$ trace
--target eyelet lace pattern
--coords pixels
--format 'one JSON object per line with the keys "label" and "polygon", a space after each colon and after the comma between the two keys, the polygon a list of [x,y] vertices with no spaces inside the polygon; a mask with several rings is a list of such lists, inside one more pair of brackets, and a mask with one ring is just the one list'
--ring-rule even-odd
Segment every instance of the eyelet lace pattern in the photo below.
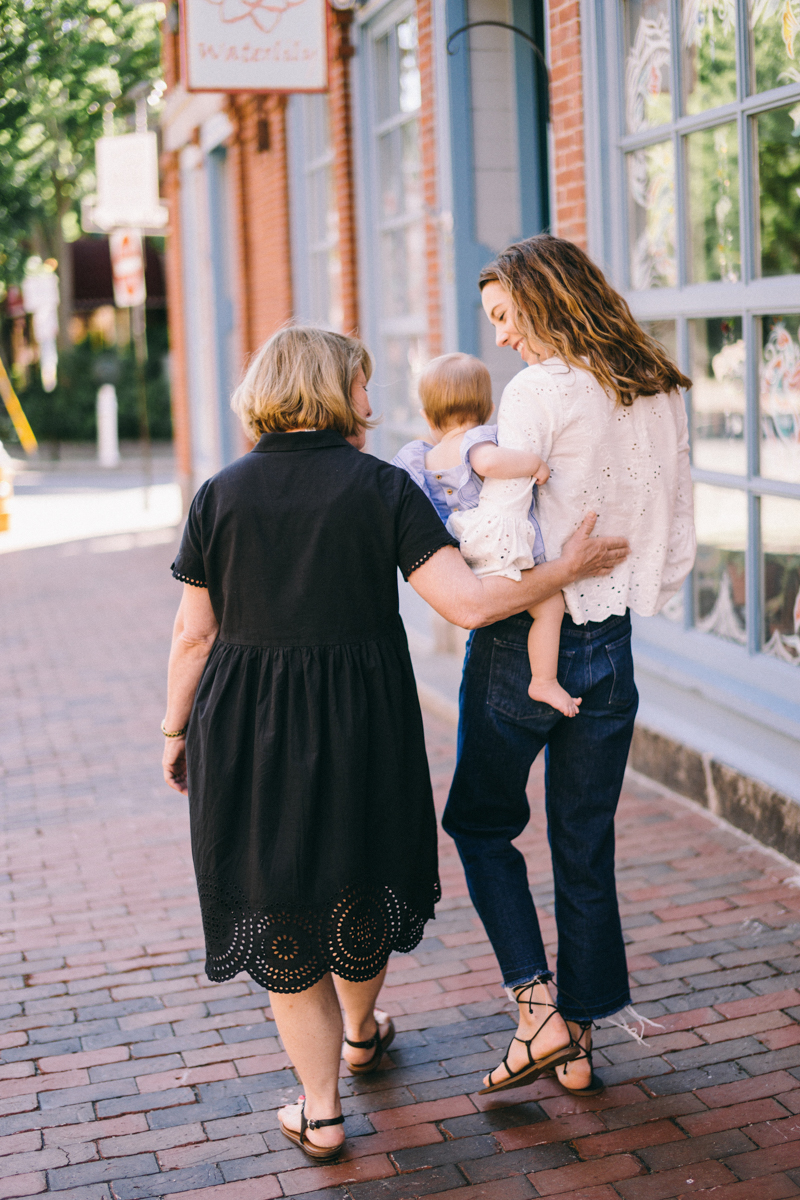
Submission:
{"label": "eyelet lace pattern", "polygon": [[455,544],[455,542],[445,542],[427,551],[404,571],[404,576],[407,580],[410,575],[427,561],[435,554],[446,545]]}
{"label": "eyelet lace pattern", "polygon": [[[206,974],[211,981],[227,981],[244,969],[262,987],[280,993],[295,993],[309,988],[330,971],[351,982],[368,981],[380,972],[392,951],[411,952],[421,941],[427,916],[413,911],[388,885],[362,888],[352,887],[343,890],[324,907],[307,910],[279,908],[254,912],[238,888],[221,886],[216,880],[200,878],[198,884],[207,951]],[[442,897],[439,883],[434,884],[430,907]]]}
{"label": "eyelet lace pattern", "polygon": [[208,586],[207,582],[193,579],[177,571],[173,570],[172,574],[176,580],[196,587],[207,588]]}

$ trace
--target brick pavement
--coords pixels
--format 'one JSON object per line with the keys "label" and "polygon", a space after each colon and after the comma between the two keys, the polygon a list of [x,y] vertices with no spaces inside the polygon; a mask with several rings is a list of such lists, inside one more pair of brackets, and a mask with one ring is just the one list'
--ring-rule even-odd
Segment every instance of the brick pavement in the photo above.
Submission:
{"label": "brick pavement", "polygon": [[[637,1009],[654,1021],[640,1045],[613,1027],[596,1033],[598,1067],[609,1087],[593,1100],[568,1097],[552,1079],[494,1098],[476,1095],[482,1073],[497,1062],[512,1028],[494,960],[467,898],[459,865],[447,840],[442,843],[444,899],[417,952],[394,958],[384,999],[400,1031],[382,1072],[368,1079],[342,1078],[349,1141],[346,1156],[332,1167],[313,1165],[277,1131],[276,1108],[298,1093],[262,991],[245,977],[211,986],[202,974],[203,952],[188,846],[185,802],[161,785],[158,763],[167,642],[178,591],[166,572],[171,547],[105,540],[6,555],[0,573],[4,702],[0,715],[3,779],[4,932],[0,941],[0,1199],[52,1192],[77,1200],[181,1197],[185,1200],[269,1200],[283,1195],[347,1200],[398,1200],[419,1196],[490,1200],[555,1195],[580,1200],[663,1200],[686,1196],[731,1200],[772,1200],[800,1194],[800,899],[794,868],[678,800],[632,780],[622,800],[619,824],[619,881]],[[548,943],[553,939],[552,897],[542,821],[542,775],[535,769],[531,786],[534,816],[524,842]],[[428,721],[431,764],[440,804],[453,768],[453,736],[449,727]]]}

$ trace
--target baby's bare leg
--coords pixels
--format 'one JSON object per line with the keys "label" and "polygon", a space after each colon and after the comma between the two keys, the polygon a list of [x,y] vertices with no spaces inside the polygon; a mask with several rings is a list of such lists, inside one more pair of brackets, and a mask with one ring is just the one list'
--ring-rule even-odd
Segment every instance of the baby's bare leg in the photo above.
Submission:
{"label": "baby's bare leg", "polygon": [[527,611],[534,618],[528,637],[528,650],[532,676],[529,692],[531,698],[548,704],[569,717],[577,715],[581,699],[571,697],[557,681],[558,656],[561,626],[565,606],[563,596],[560,592]]}

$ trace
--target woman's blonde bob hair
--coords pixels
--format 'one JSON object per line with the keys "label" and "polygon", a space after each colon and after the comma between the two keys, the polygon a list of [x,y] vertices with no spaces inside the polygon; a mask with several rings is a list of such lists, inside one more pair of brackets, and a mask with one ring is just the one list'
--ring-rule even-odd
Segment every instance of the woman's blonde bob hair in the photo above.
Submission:
{"label": "woman's blonde bob hair", "polygon": [[360,369],[368,380],[372,371],[372,360],[366,347],[357,339],[312,326],[295,325],[278,330],[254,355],[241,382],[232,396],[231,407],[237,413],[249,438],[255,442],[265,432],[282,432],[293,429],[333,429],[348,438],[373,424],[354,411],[350,392]]}

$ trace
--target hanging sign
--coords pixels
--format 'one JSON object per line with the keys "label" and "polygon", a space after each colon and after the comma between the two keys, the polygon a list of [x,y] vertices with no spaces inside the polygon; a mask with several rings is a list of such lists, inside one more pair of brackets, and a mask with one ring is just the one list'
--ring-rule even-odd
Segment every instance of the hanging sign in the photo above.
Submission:
{"label": "hanging sign", "polygon": [[109,245],[111,260],[115,303],[117,307],[124,308],[137,307],[144,304],[146,296],[142,237],[138,230],[116,230],[109,235]]}
{"label": "hanging sign", "polygon": [[158,158],[157,137],[155,131],[100,137],[95,144],[97,196],[89,215],[94,227],[105,231],[117,228],[155,228],[163,230],[168,221],[169,211],[159,200]]}
{"label": "hanging sign", "polygon": [[327,90],[327,25],[326,0],[181,0],[182,48],[182,74],[188,91],[259,92],[314,92]]}

